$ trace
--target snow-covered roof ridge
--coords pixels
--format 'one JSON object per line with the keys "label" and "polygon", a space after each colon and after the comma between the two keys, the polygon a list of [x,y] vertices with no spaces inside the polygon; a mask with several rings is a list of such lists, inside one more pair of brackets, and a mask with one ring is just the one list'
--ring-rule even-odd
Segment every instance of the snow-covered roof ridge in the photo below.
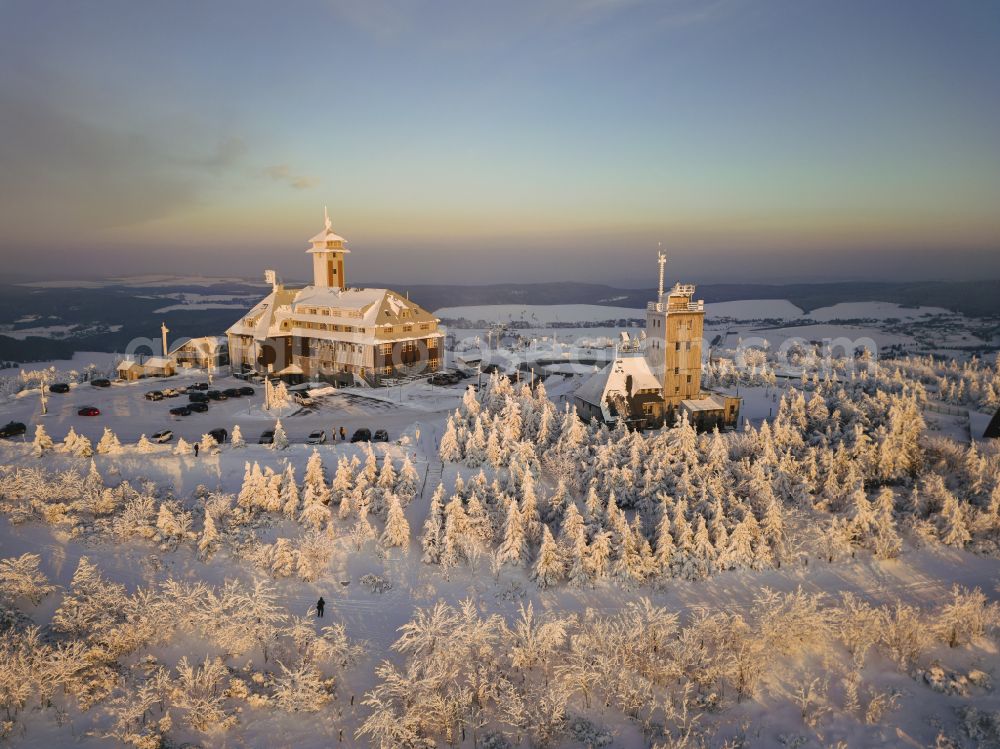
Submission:
{"label": "snow-covered roof ridge", "polygon": [[661,385],[644,357],[639,356],[617,358],[600,371],[587,380],[576,392],[576,396],[582,400],[604,409],[609,395],[613,393],[633,394],[641,390],[661,390]]}

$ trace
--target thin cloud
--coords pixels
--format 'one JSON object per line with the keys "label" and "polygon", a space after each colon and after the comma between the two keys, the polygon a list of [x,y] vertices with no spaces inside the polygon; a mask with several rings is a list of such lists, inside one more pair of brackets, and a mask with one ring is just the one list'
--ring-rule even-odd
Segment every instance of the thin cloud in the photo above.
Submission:
{"label": "thin cloud", "polygon": [[295,174],[288,164],[279,164],[266,167],[263,171],[265,176],[273,181],[286,184],[293,189],[300,190],[311,189],[317,187],[320,183],[319,179],[311,176]]}

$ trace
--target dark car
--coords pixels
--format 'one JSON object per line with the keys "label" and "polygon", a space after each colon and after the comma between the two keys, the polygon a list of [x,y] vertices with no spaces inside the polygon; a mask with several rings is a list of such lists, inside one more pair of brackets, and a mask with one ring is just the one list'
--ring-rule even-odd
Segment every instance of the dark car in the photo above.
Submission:
{"label": "dark car", "polygon": [[78,409],[78,415],[85,416],[96,416],[100,415],[100,411],[97,407],[91,406],[86,406]]}
{"label": "dark car", "polygon": [[104,388],[112,386],[110,380],[106,378],[98,378],[91,380],[91,386],[96,387],[100,387]]}
{"label": "dark car", "polygon": [[159,401],[164,398],[164,394],[161,391],[155,390],[153,391],[145,392],[144,398],[148,400],[153,401]]}
{"label": "dark car", "polygon": [[222,392],[218,390],[208,390],[205,394],[208,398],[212,400],[219,401],[227,400],[227,396]]}
{"label": "dark car", "polygon": [[27,428],[25,424],[20,422],[12,421],[0,428],[0,438],[11,438],[25,434]]}
{"label": "dark car", "polygon": [[224,395],[228,398],[236,398],[241,396],[240,388],[229,388],[222,391]]}
{"label": "dark car", "polygon": [[191,403],[199,402],[200,403],[206,403],[209,401],[209,397],[206,393],[193,392],[188,395],[188,398]]}
{"label": "dark car", "polygon": [[180,416],[186,416],[190,414],[192,409],[187,405],[176,407],[170,409],[169,412],[171,415]]}
{"label": "dark car", "polygon": [[188,403],[188,408],[190,412],[196,412],[203,413],[208,411],[209,406],[207,402],[199,401]]}
{"label": "dark car", "polygon": [[227,441],[228,434],[227,430],[223,428],[218,428],[211,430],[207,433],[214,438],[217,443],[221,444]]}
{"label": "dark car", "polygon": [[254,388],[250,386],[241,386],[239,389],[239,394],[242,396],[254,396],[255,392]]}
{"label": "dark car", "polygon": [[191,383],[187,388],[189,391],[193,390],[204,391],[209,389],[209,385],[207,382]]}
{"label": "dark car", "polygon": [[53,383],[48,388],[50,392],[55,393],[68,393],[70,390],[70,386],[66,383]]}
{"label": "dark car", "polygon": [[171,441],[174,433],[170,430],[163,430],[152,435],[152,441],[158,443],[165,443]]}
{"label": "dark car", "polygon": [[274,430],[269,430],[262,433],[258,441],[258,444],[274,444]]}
{"label": "dark car", "polygon": [[351,443],[364,442],[370,442],[372,439],[372,435],[370,429],[362,428],[356,430],[352,436],[350,441]]}
{"label": "dark car", "polygon": [[389,442],[389,436],[387,431],[383,429],[375,430],[372,440],[375,442]]}

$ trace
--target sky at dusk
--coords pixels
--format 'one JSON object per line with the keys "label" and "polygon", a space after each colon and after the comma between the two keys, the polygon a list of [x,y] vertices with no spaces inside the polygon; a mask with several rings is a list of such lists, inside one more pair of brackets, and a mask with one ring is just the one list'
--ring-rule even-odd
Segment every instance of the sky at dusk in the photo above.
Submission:
{"label": "sky at dusk", "polygon": [[270,266],[290,280],[310,275],[305,241],[321,228],[324,204],[351,248],[348,280],[386,283],[571,281],[653,286],[658,241],[669,254],[668,274],[698,281],[770,281],[1000,277],[1000,2],[971,0],[540,0],[501,2],[426,0],[184,2],[0,0],[0,274],[40,278],[166,272],[259,277]]}

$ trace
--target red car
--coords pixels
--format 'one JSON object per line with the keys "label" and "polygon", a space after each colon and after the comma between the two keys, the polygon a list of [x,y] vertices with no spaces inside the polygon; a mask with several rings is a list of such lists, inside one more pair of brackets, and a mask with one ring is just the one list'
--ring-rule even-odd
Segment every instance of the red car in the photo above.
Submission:
{"label": "red car", "polygon": [[100,411],[98,408],[91,406],[80,408],[77,415],[86,416],[96,416],[100,415]]}

